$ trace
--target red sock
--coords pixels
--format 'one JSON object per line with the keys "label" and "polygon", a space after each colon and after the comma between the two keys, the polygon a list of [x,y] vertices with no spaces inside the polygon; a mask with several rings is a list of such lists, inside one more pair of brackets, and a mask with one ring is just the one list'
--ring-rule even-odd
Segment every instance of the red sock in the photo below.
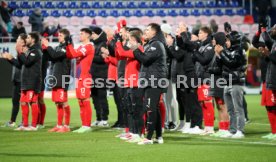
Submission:
{"label": "red sock", "polygon": [[57,125],[60,126],[61,126],[63,122],[64,110],[62,105],[58,104],[56,105],[57,109]]}
{"label": "red sock", "polygon": [[162,96],[160,99],[159,106],[160,110],[161,120],[162,128],[166,127],[165,126],[166,111],[165,105],[163,101],[162,100]]}
{"label": "red sock", "polygon": [[44,125],[44,123],[46,112],[46,105],[44,104],[39,104],[39,109],[40,107],[39,111],[40,109],[39,113],[40,111],[39,116],[39,124]]}
{"label": "red sock", "polygon": [[70,106],[68,105],[69,106],[65,106],[64,109],[65,121],[65,125],[69,126],[70,122],[70,117],[71,111],[70,110]]}
{"label": "red sock", "polygon": [[22,113],[22,117],[23,125],[24,127],[28,127],[28,122],[29,108],[28,103],[27,103],[24,105],[21,104]]}
{"label": "red sock", "polygon": [[84,126],[86,126],[90,127],[91,123],[92,115],[92,110],[90,100],[86,100],[88,101],[83,101],[84,106],[85,110],[84,121],[85,121]]}
{"label": "red sock", "polygon": [[219,130],[225,130],[224,122],[219,122]]}
{"label": "red sock", "polygon": [[129,133],[129,128],[126,127],[125,129],[125,133]]}
{"label": "red sock", "polygon": [[224,124],[224,130],[229,130],[230,122],[229,121],[225,121]]}
{"label": "red sock", "polygon": [[38,119],[38,115],[39,111],[38,104],[37,103],[33,103],[31,104],[32,110],[32,126],[35,127],[36,127]]}
{"label": "red sock", "polygon": [[204,124],[206,126],[213,127],[214,125],[214,108],[212,102],[205,102],[204,104],[203,102],[202,108],[203,112]]}
{"label": "red sock", "polygon": [[84,126],[84,121],[85,109],[84,111],[85,108],[83,102],[84,101],[79,101],[80,111],[80,115],[82,123],[82,126]]}
{"label": "red sock", "polygon": [[273,110],[268,110],[267,113],[271,128],[271,131],[274,135],[276,132],[275,128],[275,124],[276,120],[275,122],[275,116],[274,118],[275,114],[275,111]]}

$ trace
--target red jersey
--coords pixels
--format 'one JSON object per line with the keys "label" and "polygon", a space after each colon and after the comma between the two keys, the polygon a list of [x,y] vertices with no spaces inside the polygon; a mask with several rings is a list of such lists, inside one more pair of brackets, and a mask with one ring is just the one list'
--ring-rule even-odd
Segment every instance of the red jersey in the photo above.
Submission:
{"label": "red jersey", "polygon": [[77,71],[76,74],[76,78],[90,78],[92,77],[90,73],[90,68],[92,64],[92,61],[94,57],[94,48],[92,44],[90,43],[89,43],[85,45],[80,45],[77,50],[74,49],[72,45],[68,45],[66,48],[67,53],[66,54],[67,57],[70,58],[75,58],[77,59],[77,63],[76,67]]}
{"label": "red jersey", "polygon": [[111,80],[116,81],[118,77],[117,74],[117,62],[118,62],[116,58],[111,56],[108,57],[103,60],[107,63],[105,64],[108,64],[108,79]]}
{"label": "red jersey", "polygon": [[[125,74],[125,80],[124,87],[138,87],[138,83],[140,67],[140,63],[134,58],[134,55],[132,50],[124,50],[121,43],[117,41],[116,46],[119,57],[126,58],[127,62],[126,61]],[[143,47],[141,46],[139,46],[139,48],[142,52],[143,51]]]}

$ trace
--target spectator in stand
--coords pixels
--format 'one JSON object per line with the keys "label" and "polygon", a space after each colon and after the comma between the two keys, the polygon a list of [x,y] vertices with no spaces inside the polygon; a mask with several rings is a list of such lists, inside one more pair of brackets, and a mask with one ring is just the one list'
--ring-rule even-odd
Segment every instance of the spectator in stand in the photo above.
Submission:
{"label": "spectator in stand", "polygon": [[29,16],[29,20],[27,21],[31,24],[32,28],[31,31],[36,31],[40,33],[44,32],[43,31],[43,21],[44,19],[41,14],[41,9],[39,8],[35,8],[33,13]]}
{"label": "spectator in stand", "polygon": [[12,42],[16,42],[15,41],[18,37],[19,35],[23,33],[26,34],[26,31],[24,25],[23,27],[23,22],[19,21],[21,22],[17,22],[16,27],[15,25],[12,31],[12,38],[13,36]]}
{"label": "spectator in stand", "polygon": [[11,17],[11,13],[12,13],[14,9],[12,9],[8,8],[8,6],[6,2],[7,1],[1,1],[0,10],[0,14],[3,20],[7,27],[7,32],[10,33],[12,32],[12,28]]}

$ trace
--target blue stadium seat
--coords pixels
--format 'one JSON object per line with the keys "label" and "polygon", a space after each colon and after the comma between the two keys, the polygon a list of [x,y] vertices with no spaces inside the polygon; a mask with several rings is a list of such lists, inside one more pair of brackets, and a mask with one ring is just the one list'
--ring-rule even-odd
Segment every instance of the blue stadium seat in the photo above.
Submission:
{"label": "blue stadium seat", "polygon": [[217,7],[216,6],[216,5],[214,1],[207,1],[206,6],[206,7],[211,8]]}
{"label": "blue stadium seat", "polygon": [[60,17],[61,16],[61,12],[60,14],[59,10],[52,10],[51,15],[51,16],[56,17]]}
{"label": "blue stadium seat", "polygon": [[30,16],[33,12],[33,10],[28,10],[25,15],[28,16]]}
{"label": "blue stadium seat", "polygon": [[125,4],[124,6],[123,2],[120,1],[116,3],[115,8],[119,8],[120,9],[125,8]]}
{"label": "blue stadium seat", "polygon": [[90,17],[96,17],[97,15],[94,10],[87,10],[87,11],[86,15]]}
{"label": "blue stadium seat", "polygon": [[160,4],[159,6],[158,2],[154,1],[152,1],[150,7],[153,8],[160,8]]}
{"label": "blue stadium seat", "polygon": [[184,9],[182,10],[180,10],[179,15],[184,16],[189,16],[190,14],[189,15],[188,10]]}
{"label": "blue stadium seat", "polygon": [[146,2],[140,2],[138,5],[139,8],[148,8],[149,7]]}
{"label": "blue stadium seat", "polygon": [[225,11],[225,15],[231,16],[235,15],[235,14],[232,9],[226,9]]}
{"label": "blue stadium seat", "polygon": [[196,1],[195,3],[195,7],[198,8],[204,8],[205,6],[203,2],[201,1]]}
{"label": "blue stadium seat", "polygon": [[40,1],[34,1],[32,5],[32,8],[42,8],[42,5]]}
{"label": "blue stadium seat", "polygon": [[109,9],[114,8],[114,7],[110,1],[108,1],[104,3],[104,8],[108,8]]}
{"label": "blue stadium seat", "polygon": [[136,8],[137,8],[136,4],[134,2],[130,2],[127,4],[127,8],[133,8],[131,9]]}
{"label": "blue stadium seat", "polygon": [[85,2],[80,2],[80,8],[84,9],[88,9],[92,7],[87,3],[89,2],[83,1]]}
{"label": "blue stadium seat", "polygon": [[141,17],[145,15],[140,11],[142,10],[135,10],[134,12],[134,16],[139,17]]}
{"label": "blue stadium seat", "polygon": [[218,16],[220,16],[224,15],[224,14],[221,9],[215,9],[214,14]]}
{"label": "blue stadium seat", "polygon": [[22,10],[18,9],[12,14],[15,16],[20,17],[24,17],[25,15]]}
{"label": "blue stadium seat", "polygon": [[42,9],[41,14],[43,17],[48,17],[49,15],[48,11],[47,10],[43,10]]}
{"label": "blue stadium seat", "polygon": [[171,6],[170,2],[166,1],[162,3],[161,6],[163,8],[171,8]]}
{"label": "blue stadium seat", "polygon": [[130,11],[131,10],[123,10],[122,12],[122,16],[129,17],[133,16],[132,15]]}
{"label": "blue stadium seat", "polygon": [[170,5],[174,8],[182,8],[183,7],[183,3],[182,3],[178,1],[175,1]]}
{"label": "blue stadium seat", "polygon": [[217,6],[218,7],[227,7],[227,3],[224,1],[218,1]]}
{"label": "blue stadium seat", "polygon": [[168,15],[174,17],[178,16],[178,13],[174,10],[169,10],[168,13]]}
{"label": "blue stadium seat", "polygon": [[45,2],[44,8],[51,9],[55,8],[56,7],[52,4],[54,3],[50,1],[46,1],[48,2]]}
{"label": "blue stadium seat", "polygon": [[147,10],[145,14],[145,16],[152,17],[156,16],[155,15],[152,10]]}
{"label": "blue stadium seat", "polygon": [[236,13],[238,15],[242,16],[246,15],[246,10],[244,9],[238,9]]}
{"label": "blue stadium seat", "polygon": [[164,10],[163,9],[159,10],[158,10],[156,14],[157,16],[164,17],[168,15],[164,12]]}
{"label": "blue stadium seat", "polygon": [[77,2],[76,1],[72,1],[70,2],[69,3],[68,8],[74,9],[78,8]]}
{"label": "blue stadium seat", "polygon": [[66,9],[68,7],[64,4],[66,3],[62,1],[58,2],[57,1],[56,8],[62,9]]}
{"label": "blue stadium seat", "polygon": [[75,12],[75,16],[80,17],[84,17],[85,16],[85,12],[84,14],[83,10],[76,10]]}
{"label": "blue stadium seat", "polygon": [[200,16],[201,15],[198,9],[195,9],[191,11],[191,15],[196,16]]}
{"label": "blue stadium seat", "polygon": [[64,10],[63,12],[63,16],[67,17],[71,17],[74,16],[72,12],[72,10]]}
{"label": "blue stadium seat", "polygon": [[18,8],[19,7],[16,2],[17,1],[12,1],[8,3],[8,7],[14,9]]}
{"label": "blue stadium seat", "polygon": [[106,17],[109,16],[107,12],[105,11],[107,10],[100,10],[98,13],[98,15],[102,17]]}
{"label": "blue stadium seat", "polygon": [[210,9],[206,9],[202,11],[202,14],[206,16],[211,16],[212,14],[211,10]]}
{"label": "blue stadium seat", "polygon": [[240,6],[238,1],[234,0],[233,0],[229,2],[229,7],[234,7],[232,8],[236,7],[239,7]]}
{"label": "blue stadium seat", "polygon": [[98,9],[102,8],[101,4],[98,2],[93,2],[92,4],[92,8],[94,8]]}
{"label": "blue stadium seat", "polygon": [[119,10],[111,10],[110,12],[110,16],[117,17],[121,16],[120,15],[118,11]]}
{"label": "blue stadium seat", "polygon": [[194,7],[192,3],[193,2],[187,1],[184,3],[184,7],[187,8],[193,8]]}
{"label": "blue stadium seat", "polygon": [[33,7],[27,2],[29,1],[22,1],[20,5],[20,7],[24,9],[29,9]]}

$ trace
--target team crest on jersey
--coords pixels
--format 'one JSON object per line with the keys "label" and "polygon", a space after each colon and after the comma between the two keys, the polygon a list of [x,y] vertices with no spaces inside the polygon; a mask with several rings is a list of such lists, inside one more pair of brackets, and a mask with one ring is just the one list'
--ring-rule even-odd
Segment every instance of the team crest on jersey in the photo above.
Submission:
{"label": "team crest on jersey", "polygon": [[206,48],[208,49],[206,50],[211,50],[213,48],[210,46]]}
{"label": "team crest on jersey", "polygon": [[157,49],[154,47],[150,47],[150,50],[155,51]]}
{"label": "team crest on jersey", "polygon": [[80,49],[81,50],[79,51],[83,53],[84,56],[87,50],[83,47]]}

